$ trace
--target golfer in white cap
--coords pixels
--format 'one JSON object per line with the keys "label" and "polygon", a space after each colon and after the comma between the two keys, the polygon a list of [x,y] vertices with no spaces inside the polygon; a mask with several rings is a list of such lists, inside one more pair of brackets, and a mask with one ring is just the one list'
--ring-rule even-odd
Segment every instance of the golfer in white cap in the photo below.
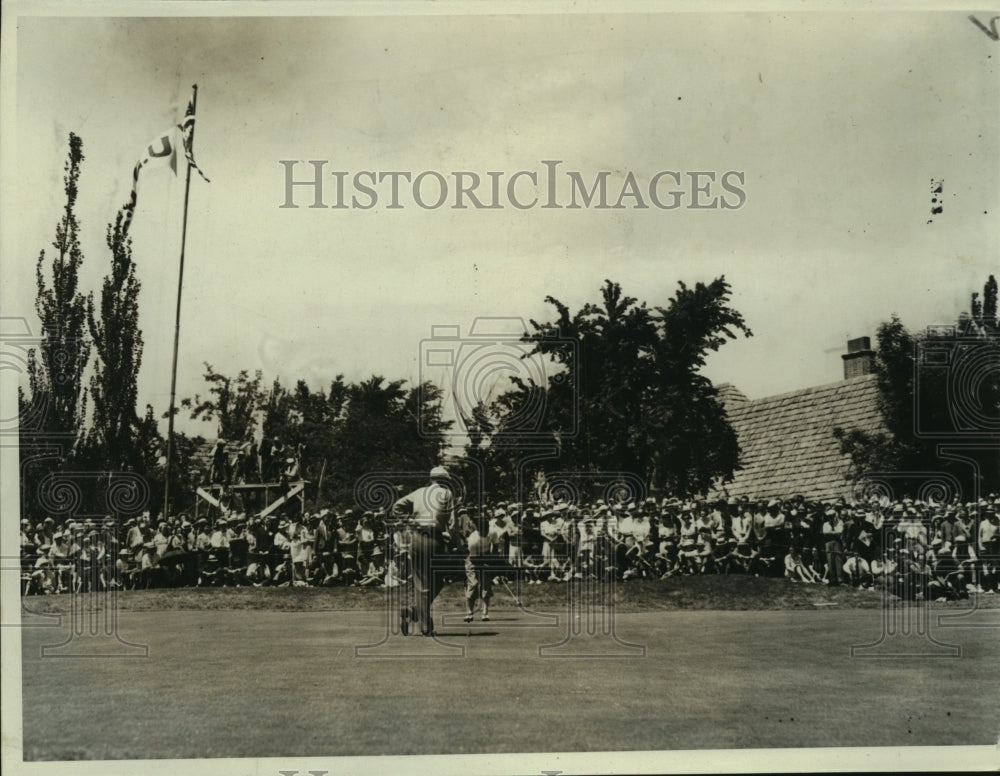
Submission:
{"label": "golfer in white cap", "polygon": [[411,550],[415,604],[412,611],[404,606],[401,616],[401,629],[404,635],[409,634],[409,623],[412,618],[418,625],[422,636],[434,636],[434,629],[431,614],[431,607],[442,586],[441,576],[434,574],[433,559],[445,554],[445,534],[452,530],[448,537],[457,548],[463,537],[455,526],[454,503],[451,478],[445,467],[437,466],[430,471],[430,484],[413,491],[396,502],[393,507],[393,516],[406,521],[413,534]]}

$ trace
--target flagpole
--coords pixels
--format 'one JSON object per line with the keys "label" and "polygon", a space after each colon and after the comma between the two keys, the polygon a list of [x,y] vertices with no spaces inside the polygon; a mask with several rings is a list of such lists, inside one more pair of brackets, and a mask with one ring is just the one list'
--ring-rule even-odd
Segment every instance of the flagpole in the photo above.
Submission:
{"label": "flagpole", "polygon": [[[169,502],[175,406],[178,351],[186,238],[189,196],[191,177],[191,162],[186,153],[186,176],[180,253],[173,350],[166,457],[163,519],[169,516]],[[196,116],[197,84],[193,84],[192,114]],[[191,125],[189,146],[193,155],[194,132],[196,128],[196,122]]]}

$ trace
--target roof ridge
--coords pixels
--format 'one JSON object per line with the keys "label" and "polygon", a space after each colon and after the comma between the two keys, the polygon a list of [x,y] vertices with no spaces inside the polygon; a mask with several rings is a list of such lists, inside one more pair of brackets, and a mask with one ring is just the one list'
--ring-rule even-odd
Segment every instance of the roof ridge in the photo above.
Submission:
{"label": "roof ridge", "polygon": [[877,376],[873,373],[850,378],[846,378],[829,383],[788,391],[784,393],[771,395],[752,399],[748,398],[746,404],[752,404],[759,402],[778,400],[794,396],[805,395],[815,392],[819,392],[824,390],[833,389],[847,385],[860,385],[867,382],[871,382],[875,380]]}

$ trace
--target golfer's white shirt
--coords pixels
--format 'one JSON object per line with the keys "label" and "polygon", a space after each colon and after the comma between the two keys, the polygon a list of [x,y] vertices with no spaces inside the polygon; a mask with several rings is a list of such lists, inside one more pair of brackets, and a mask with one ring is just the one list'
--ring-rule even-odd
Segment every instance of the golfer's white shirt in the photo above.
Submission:
{"label": "golfer's white shirt", "polygon": [[417,489],[396,502],[393,512],[397,515],[407,515],[418,525],[425,528],[436,528],[440,531],[448,530],[448,525],[454,506],[453,496],[449,489],[433,482],[427,486]]}

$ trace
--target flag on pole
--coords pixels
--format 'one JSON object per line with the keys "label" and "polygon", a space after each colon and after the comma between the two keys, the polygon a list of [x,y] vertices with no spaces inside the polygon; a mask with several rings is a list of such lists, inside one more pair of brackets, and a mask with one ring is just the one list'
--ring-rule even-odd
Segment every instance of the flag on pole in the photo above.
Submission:
{"label": "flag on pole", "polygon": [[188,164],[207,182],[211,182],[196,163],[193,156],[193,133],[195,121],[195,108],[193,98],[188,103],[184,119],[179,126],[182,135],[185,154]]}
{"label": "flag on pole", "polygon": [[137,203],[137,191],[140,171],[148,165],[160,167],[169,166],[173,173],[177,174],[177,148],[179,144],[183,147],[185,157],[190,167],[196,170],[205,181],[209,180],[194,161],[192,148],[195,117],[193,100],[189,100],[183,121],[171,128],[149,143],[133,169],[131,196],[125,207],[124,232],[128,231]]}

